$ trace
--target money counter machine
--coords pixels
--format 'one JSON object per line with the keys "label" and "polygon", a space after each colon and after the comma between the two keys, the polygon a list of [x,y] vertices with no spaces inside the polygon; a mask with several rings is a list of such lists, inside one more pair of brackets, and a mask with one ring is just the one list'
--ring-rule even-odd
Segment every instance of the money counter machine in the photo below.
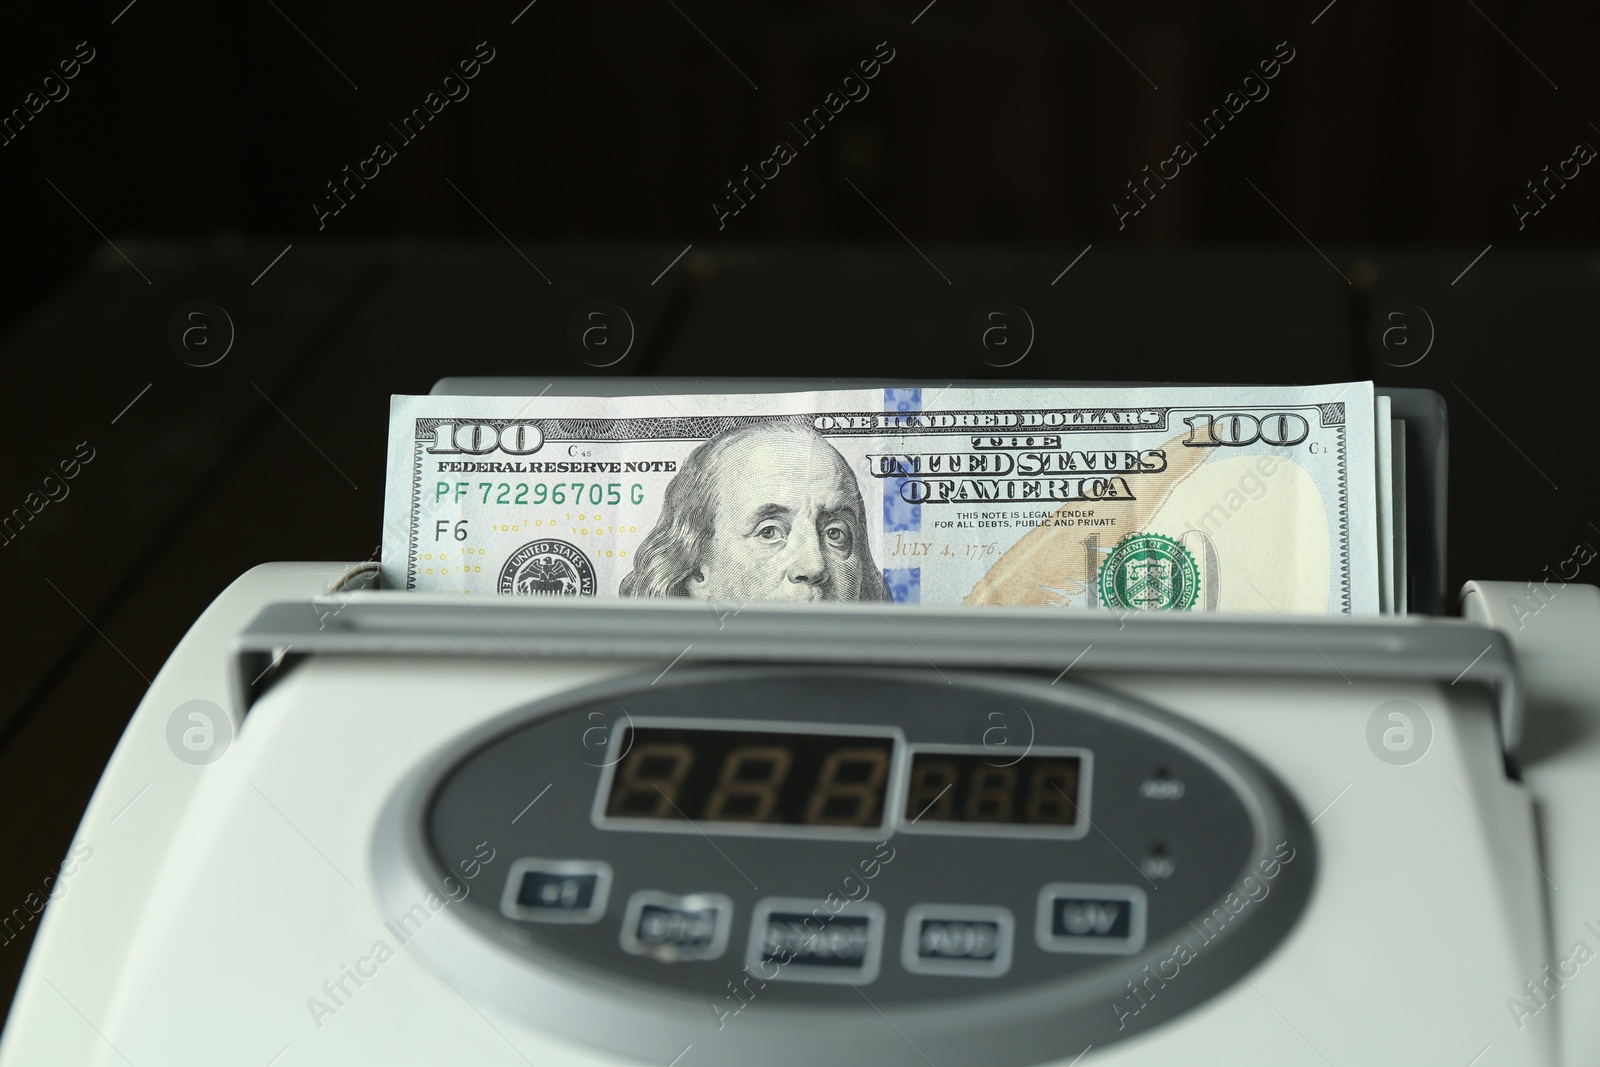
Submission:
{"label": "money counter machine", "polygon": [[[178,646],[135,714],[92,800],[33,950],[0,1049],[0,1067],[356,1064],[977,1065],[1588,1065],[1600,1056],[1600,852],[1593,828],[1600,768],[1600,591],[1584,585],[1484,581],[1444,588],[1445,406],[1432,392],[1378,390],[1403,428],[1406,473],[1396,499],[1408,614],[1338,616],[828,603],[796,605],[591,597],[473,597],[381,587],[374,565],[275,563],[253,568],[222,593]],[[438,394],[592,395],[641,382],[559,382],[441,381]],[[781,389],[771,383],[658,383],[647,394]]]}

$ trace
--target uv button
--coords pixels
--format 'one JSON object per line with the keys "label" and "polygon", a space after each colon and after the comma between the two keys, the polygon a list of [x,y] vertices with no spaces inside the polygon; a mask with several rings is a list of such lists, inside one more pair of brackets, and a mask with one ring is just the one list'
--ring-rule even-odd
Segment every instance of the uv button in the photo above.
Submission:
{"label": "uv button", "polygon": [[974,977],[997,977],[1006,973],[1011,965],[1014,924],[1012,913],[1006,908],[995,906],[920,904],[908,911],[902,946],[902,962],[906,969],[914,973]]}
{"label": "uv button", "polygon": [[1146,927],[1146,897],[1141,889],[1131,886],[1071,883],[1054,883],[1043,887],[1038,898],[1036,937],[1039,947],[1047,951],[1101,954],[1133,954],[1144,946]]}
{"label": "uv button", "polygon": [[649,955],[666,962],[714,959],[724,954],[728,943],[733,904],[726,895],[706,893],[679,896],[653,890],[639,890],[630,898],[621,929],[621,944],[624,950],[637,955]]}

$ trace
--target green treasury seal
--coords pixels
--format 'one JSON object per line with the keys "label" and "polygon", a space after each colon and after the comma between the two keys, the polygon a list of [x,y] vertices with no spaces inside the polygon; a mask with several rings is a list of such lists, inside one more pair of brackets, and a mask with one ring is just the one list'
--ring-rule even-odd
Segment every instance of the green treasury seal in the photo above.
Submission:
{"label": "green treasury seal", "polygon": [[1106,607],[1139,610],[1191,610],[1197,601],[1200,582],[1198,568],[1191,553],[1176,540],[1159,534],[1129,534],[1121,540],[1099,568],[1098,585],[1101,601]]}

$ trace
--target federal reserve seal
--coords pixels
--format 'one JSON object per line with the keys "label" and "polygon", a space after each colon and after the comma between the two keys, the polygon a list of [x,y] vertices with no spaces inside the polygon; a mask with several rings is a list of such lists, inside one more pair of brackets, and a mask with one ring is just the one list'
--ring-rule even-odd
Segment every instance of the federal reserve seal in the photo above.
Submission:
{"label": "federal reserve seal", "polygon": [[1139,610],[1191,610],[1197,601],[1199,592],[1199,571],[1193,556],[1181,543],[1162,534],[1129,534],[1121,540],[1099,568],[1098,585],[1101,600],[1106,607]]}
{"label": "federal reserve seal", "polygon": [[510,555],[501,570],[497,590],[500,595],[592,596],[595,592],[596,578],[593,564],[584,552],[576,546],[565,541],[549,538],[532,541],[522,546]]}

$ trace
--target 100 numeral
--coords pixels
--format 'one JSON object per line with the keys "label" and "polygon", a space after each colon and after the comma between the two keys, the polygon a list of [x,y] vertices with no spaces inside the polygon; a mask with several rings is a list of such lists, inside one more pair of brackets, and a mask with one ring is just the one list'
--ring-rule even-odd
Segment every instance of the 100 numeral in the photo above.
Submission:
{"label": "100 numeral", "polygon": [[1309,422],[1300,414],[1292,412],[1278,412],[1260,416],[1242,412],[1213,415],[1205,413],[1185,417],[1183,421],[1191,429],[1183,444],[1187,447],[1244,446],[1260,441],[1270,446],[1293,446],[1305,441],[1309,434]]}

